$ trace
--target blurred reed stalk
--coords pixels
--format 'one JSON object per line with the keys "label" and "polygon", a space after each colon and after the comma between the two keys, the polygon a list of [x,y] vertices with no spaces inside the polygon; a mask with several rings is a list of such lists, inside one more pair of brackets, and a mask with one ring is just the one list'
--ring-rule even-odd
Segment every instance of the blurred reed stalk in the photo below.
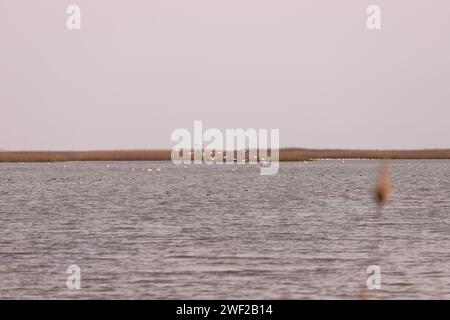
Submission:
{"label": "blurred reed stalk", "polygon": [[379,170],[377,184],[375,192],[375,197],[377,202],[380,206],[384,206],[388,202],[392,189],[390,179],[389,167],[389,163],[385,159]]}

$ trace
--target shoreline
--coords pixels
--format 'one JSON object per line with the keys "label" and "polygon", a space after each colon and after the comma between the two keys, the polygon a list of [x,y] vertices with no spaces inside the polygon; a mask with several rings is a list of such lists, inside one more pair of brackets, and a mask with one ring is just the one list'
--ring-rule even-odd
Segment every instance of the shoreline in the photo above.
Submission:
{"label": "shoreline", "polygon": [[[171,150],[118,150],[116,151],[0,151],[0,163],[37,162],[60,162],[83,161],[171,161]],[[291,148],[279,149],[279,162],[289,162],[319,160],[324,159],[336,160],[349,159],[364,159],[368,160],[385,159],[422,160],[437,160],[450,159],[450,149],[397,150],[362,150],[340,149],[313,149]],[[248,159],[248,149],[245,157]]]}

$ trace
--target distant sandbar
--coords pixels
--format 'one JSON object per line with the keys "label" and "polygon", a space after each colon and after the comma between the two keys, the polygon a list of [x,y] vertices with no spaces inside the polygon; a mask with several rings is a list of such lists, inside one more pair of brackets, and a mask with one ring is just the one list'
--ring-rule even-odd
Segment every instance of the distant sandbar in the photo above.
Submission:
{"label": "distant sandbar", "polygon": [[[171,150],[119,150],[117,151],[0,151],[0,162],[55,162],[78,161],[171,161]],[[286,148],[280,150],[280,161],[305,161],[319,159],[450,159],[450,149],[409,150],[350,150],[328,149],[319,149]]]}

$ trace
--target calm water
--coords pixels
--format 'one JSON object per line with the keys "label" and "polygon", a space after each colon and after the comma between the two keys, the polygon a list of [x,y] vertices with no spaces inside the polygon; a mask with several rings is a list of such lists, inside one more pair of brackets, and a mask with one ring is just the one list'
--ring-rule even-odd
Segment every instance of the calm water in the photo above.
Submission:
{"label": "calm water", "polygon": [[[368,265],[379,265],[381,269],[381,290],[370,291],[367,298],[450,298],[450,161],[391,161],[393,191],[391,203],[381,211],[372,199],[379,161],[325,161],[283,164],[277,176],[259,176],[259,168],[255,165],[174,167],[171,163],[151,162],[24,164],[0,164],[0,298],[286,298],[293,299],[316,298],[360,298],[366,285]],[[66,270],[71,263],[81,267],[81,290],[69,290],[66,286]]]}

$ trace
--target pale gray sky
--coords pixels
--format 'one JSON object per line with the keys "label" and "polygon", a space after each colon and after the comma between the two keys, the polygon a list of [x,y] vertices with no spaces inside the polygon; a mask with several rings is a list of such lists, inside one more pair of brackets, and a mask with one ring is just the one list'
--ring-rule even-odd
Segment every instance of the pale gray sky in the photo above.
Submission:
{"label": "pale gray sky", "polygon": [[[192,129],[194,120],[203,120],[205,128],[280,128],[280,146],[324,148],[417,148],[450,147],[450,0],[342,0],[123,0],[119,1],[105,0],[0,0],[0,149],[26,150],[167,148],[173,146],[169,136],[176,127]],[[80,5],[82,12],[82,30],[69,32],[66,27],[66,7],[71,4]],[[382,7],[382,31],[369,31],[366,27],[366,9],[371,3]]]}

